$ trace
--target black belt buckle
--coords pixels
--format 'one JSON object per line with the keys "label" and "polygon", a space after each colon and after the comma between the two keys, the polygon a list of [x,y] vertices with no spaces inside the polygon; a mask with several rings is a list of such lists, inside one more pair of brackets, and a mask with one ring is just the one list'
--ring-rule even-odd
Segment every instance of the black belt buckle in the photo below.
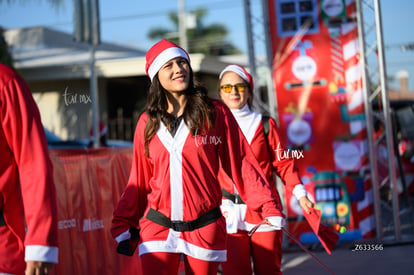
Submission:
{"label": "black belt buckle", "polygon": [[243,200],[241,198],[239,194],[233,194],[224,189],[222,189],[223,196],[227,199],[231,201],[236,204],[245,204]]}
{"label": "black belt buckle", "polygon": [[192,231],[196,228],[194,228],[192,223],[187,221],[172,221],[172,225],[171,228],[175,231],[183,232],[184,231]]}
{"label": "black belt buckle", "polygon": [[241,199],[240,195],[235,195],[234,202],[236,204],[244,204],[243,200]]}

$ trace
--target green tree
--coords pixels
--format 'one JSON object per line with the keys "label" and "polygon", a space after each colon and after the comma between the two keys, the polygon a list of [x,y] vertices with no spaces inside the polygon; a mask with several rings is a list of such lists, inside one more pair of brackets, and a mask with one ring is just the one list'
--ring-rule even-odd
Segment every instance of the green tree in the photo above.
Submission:
{"label": "green tree", "polygon": [[[213,24],[206,26],[202,25],[202,20],[207,14],[207,10],[203,8],[199,8],[191,12],[196,18],[196,24],[195,28],[188,28],[186,33],[188,42],[188,52],[193,53],[202,53],[215,56],[224,55],[239,54],[240,50],[226,40],[228,33],[226,27],[220,24]],[[148,38],[153,40],[157,39],[166,38],[178,44],[179,40],[178,27],[179,18],[177,12],[170,12],[168,15],[169,20],[174,24],[175,28],[174,30],[163,28],[152,28],[148,33]]]}
{"label": "green tree", "polygon": [[0,25],[0,63],[7,64],[5,65],[13,66],[13,61],[11,53],[10,54],[9,49],[6,41],[4,37],[4,31],[2,27]]}

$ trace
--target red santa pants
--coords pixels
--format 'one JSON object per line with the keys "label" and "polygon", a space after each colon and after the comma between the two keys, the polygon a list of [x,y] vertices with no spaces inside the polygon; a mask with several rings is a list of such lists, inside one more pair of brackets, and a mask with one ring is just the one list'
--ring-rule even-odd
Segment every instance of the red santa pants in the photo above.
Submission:
{"label": "red santa pants", "polygon": [[[177,275],[179,269],[180,259],[182,254],[178,253],[173,253],[158,252],[154,253],[148,253],[141,255],[141,262],[143,274],[171,275]],[[218,271],[219,262],[213,262],[205,261],[197,259],[184,255],[185,275],[216,275]]]}
{"label": "red santa pants", "polygon": [[283,231],[279,230],[267,232],[255,232],[252,236],[248,236],[247,231],[238,231],[236,234],[227,234],[227,262],[222,263],[223,275],[252,275],[252,262],[255,275],[281,275],[280,266],[281,268],[282,250],[282,243]]}

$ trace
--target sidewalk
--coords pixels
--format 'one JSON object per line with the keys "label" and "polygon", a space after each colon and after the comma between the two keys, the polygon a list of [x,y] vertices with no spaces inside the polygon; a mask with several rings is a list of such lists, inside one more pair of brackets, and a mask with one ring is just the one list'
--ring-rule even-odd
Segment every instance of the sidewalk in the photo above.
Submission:
{"label": "sidewalk", "polygon": [[[336,275],[368,275],[373,274],[378,275],[387,274],[410,275],[414,274],[414,242],[390,245],[382,244],[383,250],[364,250],[363,245],[367,244],[382,245],[378,243],[372,242],[357,241],[355,244],[348,243],[339,245],[333,250],[331,255],[327,254],[322,248],[312,249],[311,253],[315,256]],[[294,249],[284,251],[282,262],[282,271],[284,275],[292,275],[296,274],[305,275],[317,275],[332,274],[323,267],[310,255],[298,247]],[[352,251],[356,248],[356,244],[361,244],[361,251]]]}

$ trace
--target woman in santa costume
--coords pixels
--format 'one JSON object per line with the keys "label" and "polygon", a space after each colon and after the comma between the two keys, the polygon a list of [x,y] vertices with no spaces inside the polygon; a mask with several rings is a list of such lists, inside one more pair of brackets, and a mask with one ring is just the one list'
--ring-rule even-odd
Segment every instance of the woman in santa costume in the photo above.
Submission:
{"label": "woman in santa costume", "polygon": [[53,264],[58,263],[56,193],[53,178],[52,164],[50,160],[46,139],[39,112],[30,90],[23,78],[10,68],[0,63],[0,274],[28,275],[41,274],[48,274]]}
{"label": "woman in santa costume", "polygon": [[253,210],[260,210],[267,222],[280,229],[283,225],[283,220],[279,198],[273,196],[270,187],[260,167],[229,109],[219,101],[208,98],[206,89],[195,83],[188,53],[170,41],[164,39],[152,46],[146,55],[146,71],[151,80],[145,111],[140,117],[135,130],[132,167],[128,183],[114,212],[112,228],[112,234],[119,243],[117,251],[132,253],[133,247],[129,248],[137,238],[136,227],[140,230],[138,248],[144,274],[177,274],[181,257],[183,257],[186,274],[217,274],[219,263],[226,260],[226,224],[220,210],[222,191],[217,178],[220,164],[236,185],[241,196]]}
{"label": "woman in santa costume", "polygon": [[[251,76],[243,67],[236,65],[229,65],[219,74],[219,96],[230,109],[247,140],[268,181],[273,183],[273,171],[277,174],[286,185],[287,192],[292,192],[299,201],[302,208],[307,211],[314,205],[307,197],[306,191],[301,181],[293,159],[280,152],[285,149],[281,146],[276,123],[272,118],[266,118],[251,109],[253,98],[253,80]],[[249,275],[254,274],[259,275],[282,274],[280,269],[282,254],[281,248],[282,240],[282,230],[278,230],[274,227],[267,225],[260,226],[253,235],[248,236],[248,232],[263,219],[259,212],[253,209],[240,198],[240,190],[224,170],[219,178],[222,185],[224,198],[221,207],[227,223],[228,240],[227,245],[227,261],[222,266],[224,275]],[[276,186],[272,185],[273,196],[278,196]],[[253,272],[251,267],[250,258],[253,262]]]}

